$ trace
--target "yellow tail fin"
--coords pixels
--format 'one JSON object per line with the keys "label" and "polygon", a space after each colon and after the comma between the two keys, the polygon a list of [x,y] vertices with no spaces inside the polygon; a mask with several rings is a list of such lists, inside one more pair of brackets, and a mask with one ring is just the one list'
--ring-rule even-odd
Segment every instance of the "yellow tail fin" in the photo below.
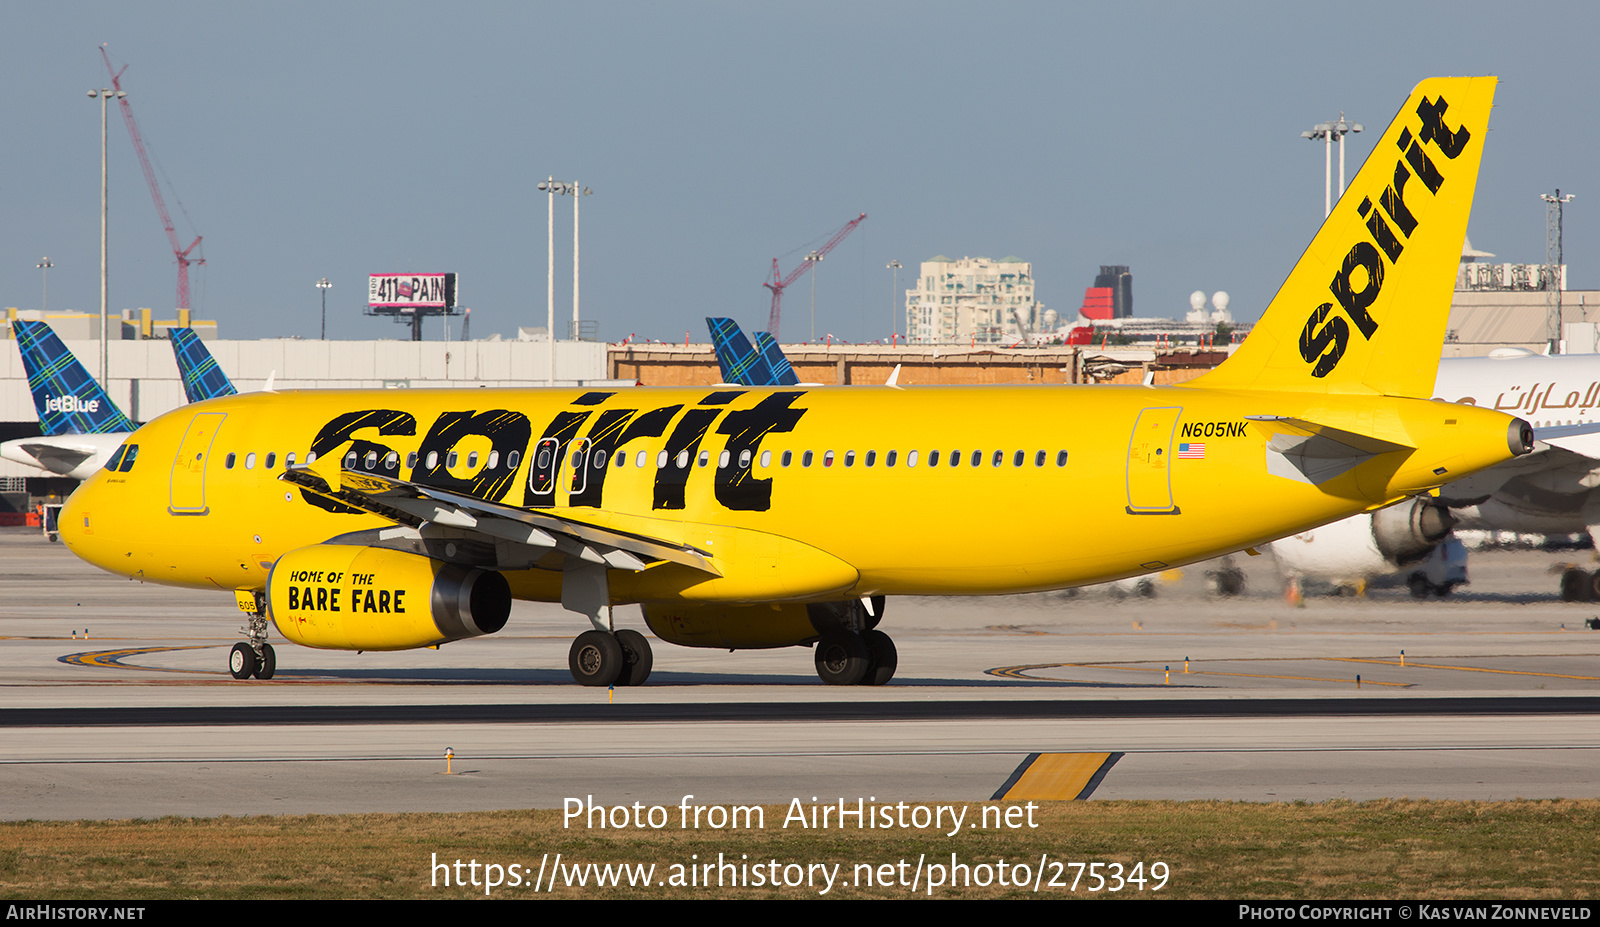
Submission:
{"label": "yellow tail fin", "polygon": [[1434,384],[1497,79],[1493,77],[1432,78],[1417,85],[1246,340],[1227,362],[1187,385],[1211,388],[1377,394],[1404,397],[1428,397]]}

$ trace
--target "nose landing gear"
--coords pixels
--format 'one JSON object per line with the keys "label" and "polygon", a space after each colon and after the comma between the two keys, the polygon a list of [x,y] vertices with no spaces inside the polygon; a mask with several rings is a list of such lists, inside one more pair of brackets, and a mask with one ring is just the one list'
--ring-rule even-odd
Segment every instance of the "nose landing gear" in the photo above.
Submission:
{"label": "nose landing gear", "polygon": [[247,637],[247,641],[235,644],[229,653],[229,671],[234,679],[242,680],[254,677],[261,680],[270,680],[275,673],[276,661],[274,648],[267,642],[266,598],[263,591],[236,590],[236,600],[240,608],[246,615],[246,625],[240,630]]}

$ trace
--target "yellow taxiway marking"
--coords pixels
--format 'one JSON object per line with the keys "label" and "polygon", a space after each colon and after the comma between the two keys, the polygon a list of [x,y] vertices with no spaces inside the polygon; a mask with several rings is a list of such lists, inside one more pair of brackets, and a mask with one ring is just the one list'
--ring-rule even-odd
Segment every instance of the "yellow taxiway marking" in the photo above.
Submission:
{"label": "yellow taxiway marking", "polygon": [[1408,661],[1403,664],[1396,660],[1386,660],[1362,658],[1321,658],[1325,660],[1385,665],[1408,668],[1419,668],[1540,677],[1559,678],[1587,681],[1600,681],[1600,677],[1571,674],[1565,674],[1518,670],[1497,669],[1480,667],[1427,664]]}
{"label": "yellow taxiway marking", "polygon": [[193,674],[216,675],[209,671],[199,670],[126,665],[121,662],[125,658],[145,654],[200,649],[209,649],[212,645],[198,645],[195,646],[127,648],[99,651],[82,652],[64,655],[58,658],[59,662],[75,665],[90,666],[105,668],[121,668],[163,672]]}
{"label": "yellow taxiway marking", "polygon": [[[1165,674],[1169,671],[1163,667],[1119,666],[1105,664],[1055,663],[993,668],[985,671],[988,675],[1048,682],[1063,681],[1047,679],[1028,675],[1028,671],[1064,667],[1159,673]],[[1348,678],[1338,678],[1303,676],[1282,674],[1255,674],[1194,669],[1191,663],[1191,670],[1186,674],[1179,671],[1171,673],[1176,676],[1212,676],[1310,681],[1345,684],[1353,681]],[[1412,687],[1415,683],[1401,682],[1385,682],[1363,679],[1361,684],[1400,687]]]}
{"label": "yellow taxiway marking", "polygon": [[1102,753],[1044,753],[1030,755],[994,796],[992,800],[1066,800],[1087,799],[1093,788],[1122,754]]}

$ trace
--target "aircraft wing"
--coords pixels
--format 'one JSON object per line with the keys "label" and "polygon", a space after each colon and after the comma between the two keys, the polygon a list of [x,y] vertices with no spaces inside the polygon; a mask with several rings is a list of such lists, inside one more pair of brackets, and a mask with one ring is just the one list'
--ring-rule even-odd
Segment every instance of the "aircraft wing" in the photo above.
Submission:
{"label": "aircraft wing", "polygon": [[1600,459],[1600,422],[1587,422],[1582,424],[1566,425],[1550,425],[1534,428],[1534,435],[1536,439],[1549,445],[1591,458]]}
{"label": "aircraft wing", "polygon": [[586,522],[553,513],[518,508],[391,477],[342,469],[324,474],[314,465],[289,468],[280,478],[314,494],[411,527],[430,523],[481,535],[486,541],[507,540],[539,548],[554,548],[567,555],[617,569],[641,570],[661,561],[677,563],[714,576],[721,576],[706,552],[682,544]]}

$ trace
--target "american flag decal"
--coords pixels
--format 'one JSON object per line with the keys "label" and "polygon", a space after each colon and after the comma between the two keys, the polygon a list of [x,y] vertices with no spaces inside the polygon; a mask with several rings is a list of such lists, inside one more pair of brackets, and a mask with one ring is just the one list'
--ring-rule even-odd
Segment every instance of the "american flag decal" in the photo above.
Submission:
{"label": "american flag decal", "polygon": [[1177,459],[1205,459],[1206,453],[1206,447],[1205,443],[1180,443],[1178,448]]}

